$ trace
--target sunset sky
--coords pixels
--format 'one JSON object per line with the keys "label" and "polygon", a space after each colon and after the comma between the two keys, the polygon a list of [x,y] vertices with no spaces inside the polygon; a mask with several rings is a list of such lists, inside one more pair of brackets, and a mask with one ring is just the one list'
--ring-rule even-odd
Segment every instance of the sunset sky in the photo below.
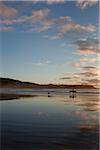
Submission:
{"label": "sunset sky", "polygon": [[98,30],[99,22],[98,18],[99,2],[96,0],[86,0],[88,1],[80,0],[73,1],[57,0],[47,0],[43,1],[39,0],[33,0],[31,1],[6,1],[0,2],[0,39],[1,47],[0,45],[1,59],[0,63],[1,73],[0,77],[5,77],[38,83],[45,84],[49,83],[64,84],[86,84],[84,83],[93,84],[99,84],[99,75],[100,70],[99,65],[99,53]]}

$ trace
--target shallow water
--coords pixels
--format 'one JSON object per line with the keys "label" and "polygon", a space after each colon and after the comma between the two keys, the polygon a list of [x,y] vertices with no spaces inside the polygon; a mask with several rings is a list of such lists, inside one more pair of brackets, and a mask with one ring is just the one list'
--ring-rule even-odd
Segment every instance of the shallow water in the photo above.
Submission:
{"label": "shallow water", "polygon": [[1,120],[1,124],[0,122],[1,130],[1,149],[4,150],[99,150],[99,119],[98,115],[99,109],[99,99],[97,95],[76,95],[75,97],[71,96],[66,96],[62,95],[58,96],[56,95],[49,97],[48,98],[46,94],[41,96],[37,96],[29,98],[21,98],[17,100],[9,101],[11,100],[5,101],[0,101],[1,111],[0,110]]}
{"label": "shallow water", "polygon": [[[53,96],[60,95],[64,96],[69,95],[69,91],[73,89],[21,89],[7,88],[0,88],[0,93],[9,93],[13,94],[11,93],[18,94],[23,94],[38,95],[47,95],[48,93],[49,91],[50,93],[50,95]],[[99,95],[100,94],[100,90],[98,89],[76,89],[77,93],[77,95]]]}

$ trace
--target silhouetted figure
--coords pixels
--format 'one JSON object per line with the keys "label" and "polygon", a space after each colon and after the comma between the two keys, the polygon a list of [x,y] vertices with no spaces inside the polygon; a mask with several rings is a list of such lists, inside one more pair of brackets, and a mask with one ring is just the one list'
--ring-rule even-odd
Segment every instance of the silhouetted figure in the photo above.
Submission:
{"label": "silhouetted figure", "polygon": [[73,89],[69,91],[71,95],[68,97],[72,98],[75,98],[76,96],[77,91]]}
{"label": "silhouetted figure", "polygon": [[70,90],[69,92],[75,94],[77,93],[77,91],[73,89],[74,90]]}
{"label": "silhouetted figure", "polygon": [[50,92],[48,92],[48,97],[52,97],[50,95]]}

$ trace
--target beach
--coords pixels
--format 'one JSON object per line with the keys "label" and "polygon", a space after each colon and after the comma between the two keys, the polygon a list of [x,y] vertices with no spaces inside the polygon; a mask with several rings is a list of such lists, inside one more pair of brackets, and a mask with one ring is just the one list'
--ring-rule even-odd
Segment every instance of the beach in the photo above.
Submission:
{"label": "beach", "polygon": [[[73,97],[61,90],[60,89],[54,93],[54,90],[49,90],[51,96],[48,96],[48,89],[40,91],[34,90],[30,90],[18,90],[21,92],[16,91],[16,93],[21,93],[19,97],[19,94],[6,95],[7,99],[0,101],[1,111],[0,110],[1,121],[0,125],[2,130],[1,131],[1,138],[2,142],[1,147],[2,149],[11,150],[16,150],[20,149],[29,150],[44,150],[49,149],[55,150],[55,149],[59,150],[68,149],[78,150],[83,149],[81,150],[88,149],[98,149],[99,145],[99,111],[100,107],[98,95],[92,93],[92,94],[88,93],[84,94],[80,93]],[[11,96],[8,100],[8,95]],[[13,88],[13,94],[15,91]]]}

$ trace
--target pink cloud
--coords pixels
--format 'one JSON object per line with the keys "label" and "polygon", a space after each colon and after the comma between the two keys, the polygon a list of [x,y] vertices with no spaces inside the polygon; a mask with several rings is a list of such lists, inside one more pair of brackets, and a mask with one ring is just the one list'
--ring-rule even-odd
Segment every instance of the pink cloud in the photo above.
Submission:
{"label": "pink cloud", "polygon": [[80,62],[75,62],[71,63],[72,67],[76,67],[77,68],[81,67],[81,66]]}
{"label": "pink cloud", "polygon": [[76,22],[70,21],[61,26],[59,31],[62,33],[66,33],[65,32],[73,30],[73,31],[82,32],[95,32],[96,31],[96,27],[95,26],[90,24],[91,25],[81,25],[74,23]]}
{"label": "pink cloud", "polygon": [[6,19],[0,20],[0,24],[9,25],[13,24],[17,24],[26,22],[30,22],[33,23],[39,21],[43,21],[41,20],[46,19],[44,18],[48,15],[49,11],[48,9],[43,9],[45,10],[39,10],[33,11],[31,16],[20,16],[19,18],[15,19]]}
{"label": "pink cloud", "polygon": [[80,9],[84,9],[88,7],[88,6],[92,6],[96,4],[98,1],[99,0],[77,0],[76,5],[77,3],[77,5]]}
{"label": "pink cloud", "polygon": [[8,32],[14,30],[14,28],[12,27],[0,27],[0,31],[3,32]]}
{"label": "pink cloud", "polygon": [[32,18],[30,18],[34,21],[40,21],[44,19],[48,16],[49,10],[50,9],[44,9],[42,10],[33,11],[32,14]]}
{"label": "pink cloud", "polygon": [[66,1],[64,0],[32,0],[32,1],[34,4],[38,2],[45,2],[50,5],[58,3],[64,3]]}
{"label": "pink cloud", "polygon": [[86,55],[95,54],[95,55],[100,52],[99,49],[99,41],[96,39],[88,39],[84,41],[83,40],[79,40],[75,42],[75,44],[77,47],[77,54]]}
{"label": "pink cloud", "polygon": [[1,3],[0,4],[1,4],[0,9],[0,15],[7,18],[13,17],[17,16],[18,12],[16,9],[5,5]]}
{"label": "pink cloud", "polygon": [[66,1],[64,0],[47,0],[47,3],[50,4],[60,3],[64,3]]}

